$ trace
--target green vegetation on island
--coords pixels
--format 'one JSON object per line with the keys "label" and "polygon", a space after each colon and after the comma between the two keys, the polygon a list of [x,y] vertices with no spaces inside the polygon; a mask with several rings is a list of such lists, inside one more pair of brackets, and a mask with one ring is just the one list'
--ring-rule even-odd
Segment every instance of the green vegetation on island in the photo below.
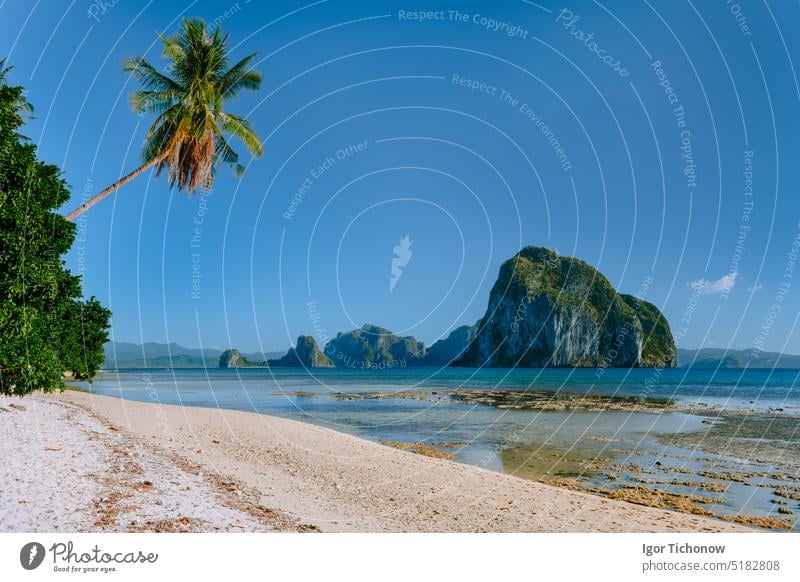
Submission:
{"label": "green vegetation on island", "polygon": [[360,369],[380,369],[418,365],[422,363],[420,359],[425,355],[425,347],[423,343],[410,336],[401,337],[384,328],[371,324],[365,324],[361,328],[345,333],[340,333],[326,344],[325,353],[333,362],[336,367]]}
{"label": "green vegetation on island", "polygon": [[270,367],[292,367],[315,368],[328,368],[334,366],[333,362],[319,348],[315,340],[312,336],[300,335],[297,340],[296,346],[289,349],[286,355],[281,358],[269,360]]}

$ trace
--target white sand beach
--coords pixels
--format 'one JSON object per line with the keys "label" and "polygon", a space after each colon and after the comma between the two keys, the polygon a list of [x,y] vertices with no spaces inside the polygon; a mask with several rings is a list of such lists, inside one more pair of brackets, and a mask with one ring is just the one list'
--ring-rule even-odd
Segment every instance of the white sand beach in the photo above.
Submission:
{"label": "white sand beach", "polygon": [[442,459],[421,456],[309,424],[253,413],[134,402],[69,390],[61,394],[32,396],[24,399],[0,398],[0,450],[5,461],[0,468],[0,531],[308,531],[341,532],[731,532],[752,530],[730,522],[641,506],[551,486]]}

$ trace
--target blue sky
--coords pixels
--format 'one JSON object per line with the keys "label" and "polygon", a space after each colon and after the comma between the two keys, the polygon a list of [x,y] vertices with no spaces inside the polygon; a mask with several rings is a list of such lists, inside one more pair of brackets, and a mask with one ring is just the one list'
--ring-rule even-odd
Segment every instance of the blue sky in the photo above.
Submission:
{"label": "blue sky", "polygon": [[[189,198],[148,173],[87,213],[67,265],[84,276],[84,289],[113,309],[113,338],[122,341],[174,341],[186,345],[270,351],[284,349],[302,332],[324,338],[369,322],[431,342],[457,326],[480,318],[500,264],[525,245],[544,245],[583,259],[600,269],[620,291],[641,295],[664,310],[681,347],[715,346],[799,352],[800,274],[792,264],[800,223],[797,170],[800,91],[792,63],[800,63],[797,29],[800,4],[744,2],[398,2],[106,2],[36,3],[8,0],[0,4],[0,51],[14,67],[12,80],[26,86],[37,115],[26,129],[45,159],[61,166],[74,194],[68,209],[136,166],[150,119],[130,112],[127,99],[137,85],[120,69],[124,58],[142,54],[163,67],[157,33],[174,33],[183,15],[219,22],[231,36],[234,59],[258,51],[263,88],[232,103],[231,110],[249,116],[265,143],[265,156],[251,161],[242,181],[222,170],[211,194]],[[408,234],[411,253],[391,289],[393,251]],[[414,11],[435,11],[420,22]]]}

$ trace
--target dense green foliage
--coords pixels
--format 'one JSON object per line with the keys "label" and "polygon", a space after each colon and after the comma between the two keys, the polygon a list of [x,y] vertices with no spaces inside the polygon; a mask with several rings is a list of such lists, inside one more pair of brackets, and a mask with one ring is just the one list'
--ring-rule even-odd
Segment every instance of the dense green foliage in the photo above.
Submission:
{"label": "dense green foliage", "polygon": [[0,60],[0,331],[0,393],[21,395],[36,390],[50,391],[63,387],[62,372],[71,372],[77,379],[90,379],[103,362],[103,345],[106,340],[110,312],[95,299],[81,300],[80,278],[67,271],[61,257],[71,246],[75,237],[75,227],[55,211],[71,196],[58,168],[38,160],[36,148],[28,139],[18,133],[30,108],[24,97],[23,88],[7,85],[7,71]]}

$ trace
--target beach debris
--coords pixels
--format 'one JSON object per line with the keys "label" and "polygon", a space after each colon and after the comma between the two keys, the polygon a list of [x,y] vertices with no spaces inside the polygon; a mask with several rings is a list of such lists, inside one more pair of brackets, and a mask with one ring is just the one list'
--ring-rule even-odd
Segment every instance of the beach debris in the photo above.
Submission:
{"label": "beach debris", "polygon": [[732,471],[718,472],[704,470],[698,472],[698,475],[704,477],[718,480],[729,481],[746,484],[749,484],[748,479],[755,477],[764,476],[764,474],[757,472]]}
{"label": "beach debris", "polygon": [[483,404],[507,409],[550,410],[560,411],[567,410],[579,410],[602,411],[617,410],[651,412],[674,409],[674,404],[671,400],[624,396],[610,396],[595,394],[580,394],[561,392],[505,390],[460,390],[449,394],[450,399],[470,404]]}
{"label": "beach debris", "polygon": [[781,519],[769,517],[746,516],[737,515],[727,516],[717,516],[724,520],[746,525],[751,525],[767,529],[781,529],[792,530],[793,526],[791,520],[787,519]]}
{"label": "beach debris", "polygon": [[725,504],[725,499],[673,493],[636,485],[624,485],[619,489],[597,488],[591,488],[587,490],[609,498],[621,500],[640,505],[651,507],[670,509],[686,513],[709,516],[716,515],[711,511],[700,504]]}
{"label": "beach debris", "polygon": [[579,490],[581,487],[581,483],[579,479],[564,477],[547,475],[542,478],[542,482],[546,484],[558,487],[561,487],[573,490]]}
{"label": "beach debris", "polygon": [[626,465],[615,465],[610,468],[616,472],[625,473],[633,473],[654,474],[657,472],[653,470],[646,469],[635,463],[630,463]]}
{"label": "beach debris", "polygon": [[670,481],[656,481],[655,484],[678,486],[680,486],[701,489],[708,491],[721,493],[727,491],[727,486],[723,484],[710,481],[699,481],[677,480]]}
{"label": "beach debris", "polygon": [[469,389],[454,391],[437,388],[428,390],[416,390],[319,393],[306,391],[274,392],[275,395],[303,397],[330,397],[341,400],[353,401],[360,400],[400,398],[437,402],[449,399],[468,404],[482,404],[504,409],[545,410],[559,411],[568,410],[588,410],[592,411],[615,410],[654,412],[676,409],[672,400],[627,396],[615,396],[580,394],[575,393],[520,390],[491,390]]}
{"label": "beach debris", "polygon": [[185,516],[163,519],[157,520],[147,520],[141,523],[131,522],[126,531],[133,532],[173,533],[184,533],[198,531],[202,530],[201,521]]}
{"label": "beach debris", "polygon": [[424,456],[448,460],[452,460],[455,458],[453,454],[449,452],[440,450],[423,443],[410,443],[390,441],[382,441],[382,444],[401,450],[415,453]]}
{"label": "beach debris", "polygon": [[781,497],[788,499],[796,500],[800,500],[800,487],[784,486],[773,486],[773,495]]}

